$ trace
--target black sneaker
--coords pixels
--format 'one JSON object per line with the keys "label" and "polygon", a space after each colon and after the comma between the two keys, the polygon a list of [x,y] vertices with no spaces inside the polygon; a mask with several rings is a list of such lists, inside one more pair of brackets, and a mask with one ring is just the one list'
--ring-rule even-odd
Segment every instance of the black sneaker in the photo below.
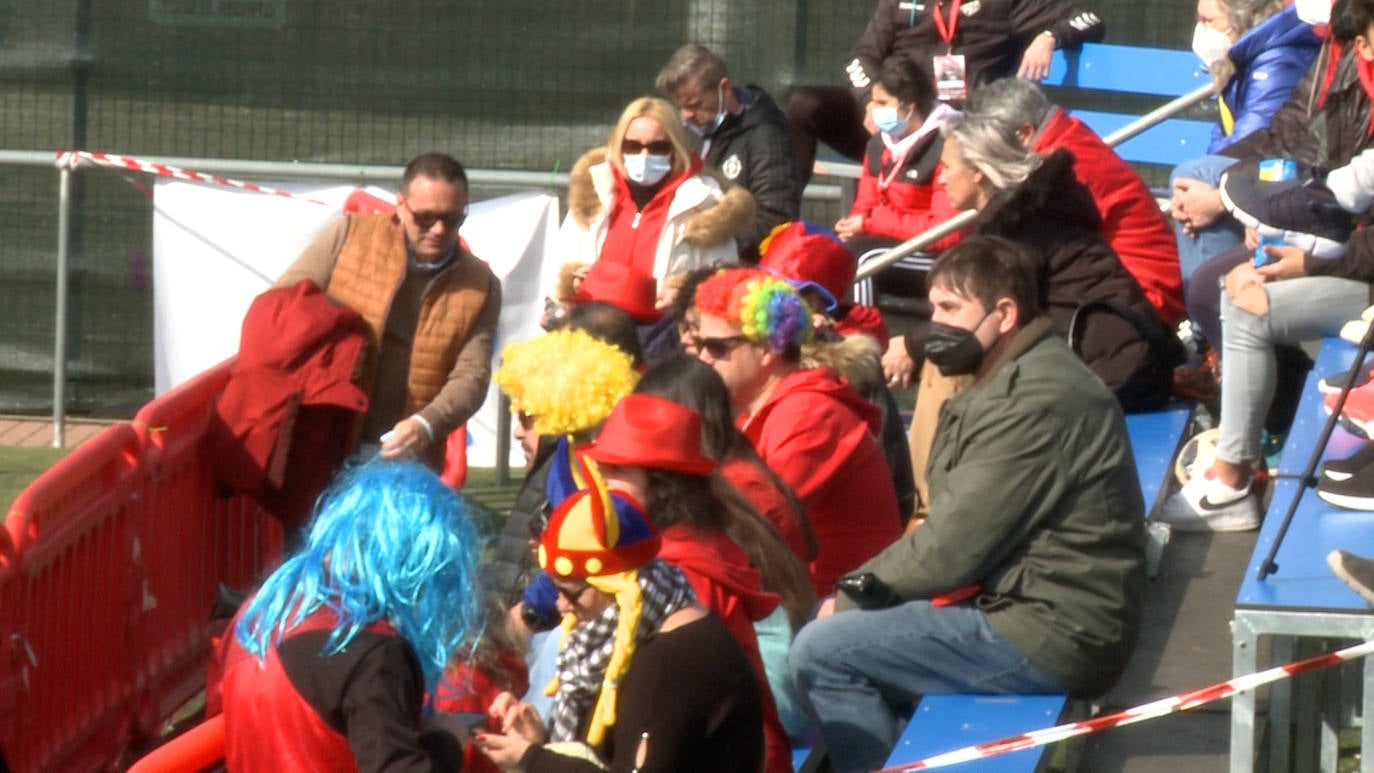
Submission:
{"label": "black sneaker", "polygon": [[1317,488],[1318,495],[1323,501],[1344,509],[1363,511],[1374,511],[1374,466],[1367,466],[1355,471],[1343,480],[1334,480],[1324,474],[1319,480]]}
{"label": "black sneaker", "polygon": [[1374,443],[1369,443],[1347,458],[1338,460],[1329,460],[1322,463],[1320,470],[1320,477],[1335,482],[1344,482],[1365,468],[1374,465]]}
{"label": "black sneaker", "polygon": [[1256,229],[1261,236],[1278,237],[1286,244],[1298,247],[1318,258],[1337,258],[1344,254],[1346,243],[1354,230],[1354,218],[1340,207],[1331,191],[1321,182],[1313,178],[1274,182],[1260,180],[1258,174],[1258,162],[1251,161],[1235,165],[1223,174],[1219,191],[1224,204],[1234,217],[1244,225]]}
{"label": "black sneaker", "polygon": [[1328,554],[1327,561],[1333,572],[1368,603],[1374,604],[1374,561],[1342,550],[1335,550]]}
{"label": "black sneaker", "polygon": [[[1318,381],[1318,390],[1324,394],[1335,394],[1341,392],[1348,374],[1348,370],[1329,374]],[[1357,377],[1352,389],[1361,387],[1368,383],[1374,375],[1374,367],[1366,367]]]}

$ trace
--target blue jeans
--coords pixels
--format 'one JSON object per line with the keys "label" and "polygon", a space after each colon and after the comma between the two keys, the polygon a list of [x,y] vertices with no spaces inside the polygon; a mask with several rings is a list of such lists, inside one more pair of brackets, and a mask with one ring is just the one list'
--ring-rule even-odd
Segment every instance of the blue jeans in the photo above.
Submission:
{"label": "blue jeans", "polygon": [[1062,694],[1063,688],[1013,647],[988,621],[986,615],[970,603],[936,608],[927,601],[913,601],[889,609],[847,611],[808,623],[798,634],[789,653],[789,664],[807,711],[819,721],[823,739],[837,772],[880,769],[898,740],[903,716],[923,694]]}
{"label": "blue jeans", "polygon": [[[1185,234],[1179,221],[1172,221],[1178,245],[1180,269],[1186,287],[1193,272],[1201,265],[1225,250],[1243,241],[1244,233],[1240,224],[1228,215],[1223,214],[1215,223],[1196,232],[1192,236]],[[1222,174],[1227,168],[1236,163],[1236,159],[1220,156],[1205,156],[1182,163],[1170,173],[1170,188],[1176,179],[1182,177],[1196,179],[1214,187],[1218,186]]]}
{"label": "blue jeans", "polygon": [[1307,276],[1264,284],[1270,309],[1262,316],[1235,307],[1224,289],[1220,290],[1221,313],[1223,334],[1220,433],[1216,448],[1216,457],[1234,464],[1256,461],[1259,455],[1260,434],[1278,379],[1275,345],[1297,343],[1337,334],[1345,322],[1357,318],[1370,303],[1370,285],[1359,281],[1327,276]]}

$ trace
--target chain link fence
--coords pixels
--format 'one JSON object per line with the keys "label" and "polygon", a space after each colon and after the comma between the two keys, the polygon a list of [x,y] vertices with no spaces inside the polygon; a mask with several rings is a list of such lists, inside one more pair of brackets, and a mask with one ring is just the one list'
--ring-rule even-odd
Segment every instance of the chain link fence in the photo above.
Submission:
{"label": "chain link fence", "polygon": [[[445,149],[473,168],[566,171],[585,149],[601,143],[625,102],[652,89],[653,78],[670,53],[683,42],[698,41],[724,53],[736,81],[760,84],[782,101],[791,85],[842,82],[846,56],[877,2],[845,0],[585,0],[575,3],[408,0],[0,0],[0,150],[102,150],[133,155],[399,165],[422,150]],[[73,177],[69,412],[124,417],[152,396],[151,208],[145,180],[89,170]],[[0,414],[51,412],[57,176],[47,169],[0,167]],[[1090,6],[1107,20],[1109,42],[1187,48],[1194,6],[1184,0],[1144,3],[1116,0]]]}

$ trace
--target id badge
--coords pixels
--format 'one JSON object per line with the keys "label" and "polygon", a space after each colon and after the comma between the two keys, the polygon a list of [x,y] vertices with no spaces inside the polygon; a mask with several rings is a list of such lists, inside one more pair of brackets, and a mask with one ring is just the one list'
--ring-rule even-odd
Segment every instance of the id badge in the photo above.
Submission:
{"label": "id badge", "polygon": [[962,102],[967,98],[966,64],[964,55],[949,54],[933,57],[933,71],[935,75],[938,99],[947,102]]}

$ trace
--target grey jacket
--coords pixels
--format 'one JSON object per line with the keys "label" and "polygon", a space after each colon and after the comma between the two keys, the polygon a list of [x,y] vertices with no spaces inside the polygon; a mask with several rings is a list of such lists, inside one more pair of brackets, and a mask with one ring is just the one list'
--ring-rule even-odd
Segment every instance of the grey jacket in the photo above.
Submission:
{"label": "grey jacket", "polygon": [[949,401],[942,409],[927,471],[931,490],[931,514],[927,521],[863,565],[903,600],[926,599],[970,583],[982,585],[975,601],[992,623],[1017,649],[1074,695],[1091,696],[1105,692],[1122,673],[1137,642],[1144,582],[1144,504],[1122,412],[1112,395],[1041,317],[1013,336],[988,375]]}

